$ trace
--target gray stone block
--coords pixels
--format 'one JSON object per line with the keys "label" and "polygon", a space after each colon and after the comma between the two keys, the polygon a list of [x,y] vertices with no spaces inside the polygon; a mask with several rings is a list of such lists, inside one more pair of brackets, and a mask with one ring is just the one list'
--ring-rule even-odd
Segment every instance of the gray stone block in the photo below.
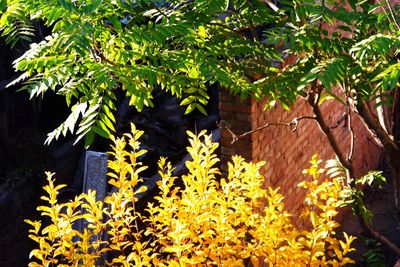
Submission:
{"label": "gray stone block", "polygon": [[108,156],[106,153],[91,151],[87,151],[85,157],[84,179],[83,186],[83,192],[87,193],[89,189],[96,191],[96,200],[104,201],[107,194],[107,166]]}

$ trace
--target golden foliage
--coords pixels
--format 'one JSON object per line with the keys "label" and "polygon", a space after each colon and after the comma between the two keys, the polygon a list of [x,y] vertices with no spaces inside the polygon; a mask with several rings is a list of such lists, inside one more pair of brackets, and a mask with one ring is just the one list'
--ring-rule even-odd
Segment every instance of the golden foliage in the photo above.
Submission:
{"label": "golden foliage", "polygon": [[[162,178],[158,184],[160,191],[155,203],[149,203],[145,216],[136,210],[137,195],[147,189],[141,186],[140,172],[147,168],[136,160],[145,152],[139,148],[139,139],[143,132],[136,130],[132,124],[132,132],[114,140],[113,153],[114,160],[109,162],[110,174],[110,184],[116,188],[103,202],[96,201],[93,190],[78,196],[69,203],[57,203],[57,195],[63,185],[55,186],[52,174],[47,173],[48,186],[43,187],[48,195],[41,198],[49,204],[38,208],[49,221],[48,226],[43,226],[41,222],[26,221],[33,226],[29,235],[39,246],[31,252],[31,266],[229,266],[259,265],[260,258],[271,266],[341,266],[352,261],[346,255],[353,250],[350,246],[354,238],[344,234],[344,240],[336,239],[335,230],[339,225],[334,219],[338,208],[344,203],[339,194],[343,186],[339,178],[318,183],[318,178],[325,171],[319,168],[320,161],[314,155],[309,169],[305,171],[313,180],[309,182],[304,182],[300,185],[310,191],[305,200],[310,207],[309,217],[312,225],[310,230],[296,228],[291,222],[290,215],[285,209],[282,195],[272,188],[262,189],[264,177],[258,173],[263,163],[248,163],[238,156],[232,157],[227,178],[216,179],[220,174],[217,164],[219,160],[215,154],[217,146],[204,131],[197,136],[189,132],[190,145],[187,149],[193,159],[187,162],[188,174],[181,177],[183,188],[175,186],[172,166],[164,157],[159,160],[159,173]],[[76,229],[79,221],[87,226],[84,230]]]}

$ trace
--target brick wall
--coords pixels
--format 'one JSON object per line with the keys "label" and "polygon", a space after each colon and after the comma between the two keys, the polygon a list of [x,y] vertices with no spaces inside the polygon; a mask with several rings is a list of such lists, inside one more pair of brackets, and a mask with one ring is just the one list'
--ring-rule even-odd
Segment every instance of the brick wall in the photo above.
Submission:
{"label": "brick wall", "polygon": [[[285,202],[290,211],[298,214],[302,208],[305,192],[296,185],[308,177],[302,175],[302,170],[309,166],[309,161],[316,152],[323,161],[334,158],[334,153],[315,121],[309,120],[302,120],[298,126],[297,131],[293,132],[289,126],[270,126],[247,136],[231,144],[232,136],[226,128],[221,130],[221,156],[223,164],[234,154],[239,154],[251,161],[267,161],[261,173],[266,177],[266,184],[281,188],[281,192],[285,195]],[[241,101],[239,97],[230,95],[224,91],[220,91],[220,118],[234,133],[239,134],[254,129],[267,123],[280,122],[290,122],[293,118],[303,115],[312,115],[312,111],[304,100],[299,99],[292,110],[288,112],[279,106],[267,111],[263,110],[264,104],[251,99]],[[376,169],[380,156],[380,152],[369,136],[360,120],[354,114],[353,119],[353,126],[355,131],[356,141],[354,161],[357,176],[362,175],[369,169]],[[325,101],[321,108],[329,125],[334,125],[344,112],[344,108],[333,101]],[[350,140],[347,128],[342,124],[332,131],[340,142],[342,148],[348,149]]]}

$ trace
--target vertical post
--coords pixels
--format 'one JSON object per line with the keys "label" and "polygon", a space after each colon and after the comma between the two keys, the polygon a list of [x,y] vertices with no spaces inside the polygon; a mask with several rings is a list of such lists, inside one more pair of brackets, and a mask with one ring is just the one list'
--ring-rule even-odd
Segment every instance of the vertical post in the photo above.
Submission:
{"label": "vertical post", "polygon": [[[104,201],[107,194],[107,168],[108,154],[104,153],[92,151],[86,151],[85,157],[84,176],[83,186],[82,191],[86,193],[90,190],[96,191],[96,201]],[[83,232],[83,230],[88,228],[88,223],[84,220],[78,221],[77,227],[80,232]],[[108,240],[108,236],[106,232],[104,232],[103,235],[94,236],[92,241],[95,241],[99,239],[104,240]],[[102,259],[95,264],[103,265],[107,259],[107,253],[104,253]],[[81,213],[85,213],[84,208]]]}
{"label": "vertical post", "polygon": [[89,189],[96,191],[96,200],[104,201],[107,194],[107,168],[108,154],[104,153],[92,151],[87,151],[85,155],[84,181],[83,184],[83,192],[87,193]]}

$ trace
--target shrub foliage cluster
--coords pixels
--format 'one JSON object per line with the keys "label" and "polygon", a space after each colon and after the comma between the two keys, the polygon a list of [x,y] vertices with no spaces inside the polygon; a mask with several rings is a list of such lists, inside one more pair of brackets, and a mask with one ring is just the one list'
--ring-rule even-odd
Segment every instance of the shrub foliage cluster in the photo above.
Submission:
{"label": "shrub foliage cluster", "polygon": [[[319,167],[320,161],[314,155],[310,168],[304,171],[311,179],[300,184],[309,191],[306,201],[310,225],[307,230],[299,228],[292,223],[291,215],[285,208],[282,195],[275,189],[269,188],[263,189],[264,177],[258,173],[263,163],[247,163],[239,155],[232,158],[227,177],[218,179],[221,174],[217,165],[219,161],[215,153],[218,146],[204,131],[197,136],[189,132],[190,144],[188,151],[193,159],[187,162],[188,174],[181,177],[181,188],[176,185],[172,165],[164,157],[159,160],[159,173],[162,178],[158,183],[160,191],[154,203],[149,203],[146,211],[141,213],[137,209],[138,195],[147,190],[141,184],[140,172],[147,168],[138,161],[138,157],[145,153],[138,140],[143,133],[132,126],[132,132],[120,138],[115,138],[111,155],[115,158],[109,162],[109,183],[116,189],[103,201],[97,201],[95,191],[84,193],[67,203],[59,203],[56,196],[65,185],[56,185],[51,173],[47,173],[48,184],[44,188],[47,194],[41,198],[48,204],[38,207],[47,223],[26,220],[31,225],[30,236],[38,245],[31,253],[31,266],[195,266],[201,265],[240,266],[251,263],[256,266],[263,260],[271,266],[341,266],[352,261],[348,257],[354,237],[345,235],[343,240],[337,239],[335,230],[339,225],[335,220],[338,210],[344,203],[340,193],[345,188],[341,178],[319,182],[324,170]],[[76,226],[79,222],[86,226],[83,230]]]}

